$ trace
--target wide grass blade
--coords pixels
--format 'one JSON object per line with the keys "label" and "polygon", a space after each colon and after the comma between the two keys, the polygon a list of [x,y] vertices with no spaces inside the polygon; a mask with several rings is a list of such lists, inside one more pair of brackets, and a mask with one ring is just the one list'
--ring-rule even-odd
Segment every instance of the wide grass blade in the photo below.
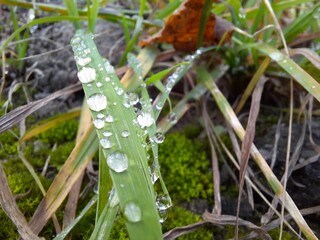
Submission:
{"label": "wide grass blade", "polygon": [[126,224],[129,235],[131,239],[162,239],[160,220],[156,207],[153,187],[148,170],[146,149],[143,146],[144,139],[141,135],[145,126],[141,121],[145,117],[142,113],[137,117],[132,106],[128,106],[124,104],[126,95],[121,84],[116,75],[113,68],[107,60],[101,58],[92,39],[92,35],[78,32],[71,42],[79,70],[79,77],[83,84],[84,89],[89,107],[92,111],[92,115],[103,152],[108,164],[111,177],[118,197],[121,210],[127,220]]}

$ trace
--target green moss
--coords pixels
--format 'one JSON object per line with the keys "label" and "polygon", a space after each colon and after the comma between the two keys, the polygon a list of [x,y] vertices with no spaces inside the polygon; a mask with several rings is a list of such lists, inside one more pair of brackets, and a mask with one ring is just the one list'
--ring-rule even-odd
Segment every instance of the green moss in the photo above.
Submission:
{"label": "green moss", "polygon": [[78,121],[73,119],[73,120],[66,121],[53,128],[52,128],[45,132],[41,134],[40,135],[40,139],[45,142],[47,142],[51,144],[55,143],[59,143],[59,144],[73,140],[74,140],[76,135],[79,123]]}
{"label": "green moss", "polygon": [[[288,232],[287,231],[283,231],[282,234],[282,238],[280,239],[287,240],[293,240],[298,239],[296,238],[298,237],[294,236]],[[272,239],[279,239],[280,233],[280,228],[276,228],[278,229],[274,229],[270,231],[269,230],[269,235],[270,235]]]}
{"label": "green moss", "polygon": [[58,169],[62,168],[61,167],[65,162],[73,149],[75,145],[75,143],[73,142],[69,142],[59,146],[56,150],[52,152],[50,164]]}
{"label": "green moss", "polygon": [[13,155],[17,154],[17,145],[18,140],[15,134],[17,134],[17,130],[16,128],[13,132],[7,131],[3,133],[0,134],[0,159],[5,159],[7,160],[12,158],[13,156]]}
{"label": "green moss", "polygon": [[199,141],[194,141],[187,138],[181,133],[168,134],[163,144],[159,146],[159,159],[161,166],[161,172],[170,194],[174,201],[178,202],[183,201],[189,201],[194,198],[200,198],[207,199],[212,197],[213,190],[212,181],[212,175],[209,164],[209,158],[206,153],[205,148],[203,143]]}

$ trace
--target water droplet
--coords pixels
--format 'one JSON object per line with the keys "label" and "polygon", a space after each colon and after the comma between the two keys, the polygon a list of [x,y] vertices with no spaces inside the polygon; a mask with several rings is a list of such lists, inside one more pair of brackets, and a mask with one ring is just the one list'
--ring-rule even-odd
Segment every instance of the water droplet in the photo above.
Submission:
{"label": "water droplet", "polygon": [[103,148],[108,149],[112,147],[112,144],[110,140],[106,138],[102,138],[101,140],[100,138],[100,143]]}
{"label": "water droplet", "polygon": [[109,123],[111,123],[115,120],[114,119],[112,115],[108,115],[107,117],[106,115],[105,121]]}
{"label": "water droplet", "polygon": [[103,134],[103,136],[108,137],[110,137],[112,134],[112,132],[108,131],[104,131]]}
{"label": "water droplet", "polygon": [[76,59],[77,64],[81,66],[82,67],[90,63],[91,62],[91,58],[87,57],[82,58],[80,57]]}
{"label": "water droplet", "polygon": [[153,163],[149,168],[150,175],[152,184],[153,184],[159,179],[160,175],[159,168],[158,170],[154,161]]}
{"label": "water droplet", "polygon": [[102,113],[98,113],[97,115],[98,116],[96,117],[101,119],[105,117],[106,116]]}
{"label": "water droplet", "polygon": [[108,62],[110,61],[105,60],[105,69],[108,74],[114,74],[114,69],[110,63]]}
{"label": "water droplet", "polygon": [[109,194],[109,204],[111,208],[115,207],[116,206],[119,204],[119,200],[118,195],[115,189],[113,187]]}
{"label": "water droplet", "polygon": [[319,19],[320,17],[320,7],[318,8],[314,11],[313,16],[315,19]]}
{"label": "water droplet", "polygon": [[146,113],[142,112],[137,118],[137,121],[141,128],[150,127],[154,122],[154,120],[150,113]]}
{"label": "water droplet", "polygon": [[110,82],[112,80],[108,77],[106,77],[105,80],[106,82]]}
{"label": "water droplet", "polygon": [[83,51],[85,55],[87,55],[92,51],[88,48],[85,48],[87,49],[83,49],[85,50]]}
{"label": "water droplet", "polygon": [[269,55],[272,60],[277,61],[281,61],[283,59],[283,55],[279,52],[274,52]]}
{"label": "water droplet", "polygon": [[130,134],[130,132],[125,130],[121,133],[121,136],[125,138],[129,136]]}
{"label": "water droplet", "polygon": [[107,157],[107,163],[110,168],[111,169],[116,172],[120,173],[128,169],[128,160],[127,155],[121,152],[117,151],[110,153]]}
{"label": "water droplet", "polygon": [[313,89],[315,89],[317,87],[313,85],[312,88]]}
{"label": "water droplet", "polygon": [[124,92],[124,90],[120,87],[116,89],[117,96],[118,94],[119,96],[123,94]]}
{"label": "water droplet", "polygon": [[124,101],[123,105],[127,108],[136,104],[139,102],[139,99],[138,95],[132,92],[129,92],[125,94],[124,97]]}
{"label": "water droplet", "polygon": [[164,104],[162,104],[164,103],[160,101],[160,103],[159,101],[156,105],[156,109],[158,110],[161,110],[162,109]]}
{"label": "water droplet", "polygon": [[176,80],[173,76],[169,76],[169,77],[166,84],[166,89],[167,91],[171,91],[173,87],[175,84],[175,80]]}
{"label": "water droplet", "polygon": [[103,84],[101,82],[97,82],[96,85],[98,88],[102,86]]}
{"label": "water droplet", "polygon": [[133,202],[130,202],[126,204],[124,208],[124,214],[128,220],[128,221],[133,222],[137,222],[141,221],[142,217],[142,212],[140,208],[137,204]]}
{"label": "water droplet", "polygon": [[163,143],[165,138],[163,134],[161,132],[157,132],[154,137],[154,141],[158,144]]}
{"label": "water droplet", "polygon": [[103,119],[98,119],[100,118],[96,119],[93,121],[94,126],[98,129],[102,129],[104,127],[105,123]]}
{"label": "water droplet", "polygon": [[102,94],[93,94],[87,99],[87,103],[90,109],[94,111],[100,111],[106,108],[107,106],[107,97]]}
{"label": "water droplet", "polygon": [[89,67],[85,67],[83,68],[78,72],[78,76],[79,80],[83,83],[88,83],[94,81],[96,77],[96,73],[95,69]]}
{"label": "water droplet", "polygon": [[171,124],[176,124],[178,120],[175,113],[173,112],[171,112],[168,116],[168,120],[169,120]]}
{"label": "water droplet", "polygon": [[244,8],[240,8],[239,13],[239,18],[243,18],[242,19],[246,18],[246,12]]}

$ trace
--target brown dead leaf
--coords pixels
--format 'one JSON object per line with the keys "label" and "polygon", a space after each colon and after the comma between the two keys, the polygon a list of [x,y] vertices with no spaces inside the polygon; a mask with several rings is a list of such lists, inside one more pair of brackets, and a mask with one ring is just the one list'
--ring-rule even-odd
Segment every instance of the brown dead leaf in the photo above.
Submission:
{"label": "brown dead leaf", "polygon": [[[183,4],[168,18],[163,29],[155,35],[144,40],[140,41],[140,46],[143,47],[155,43],[162,42],[172,44],[176,50],[188,52],[196,50],[199,30],[200,21],[205,0],[185,0]],[[203,38],[203,46],[208,46],[218,44],[223,39],[222,43],[229,41],[233,31],[233,25],[229,22],[212,14],[210,14],[207,21]]]}

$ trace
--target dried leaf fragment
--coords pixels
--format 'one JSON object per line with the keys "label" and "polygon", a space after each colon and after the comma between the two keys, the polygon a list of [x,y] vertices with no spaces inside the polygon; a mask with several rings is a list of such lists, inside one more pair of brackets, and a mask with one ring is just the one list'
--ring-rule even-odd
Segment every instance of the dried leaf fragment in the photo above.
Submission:
{"label": "dried leaf fragment", "polygon": [[[158,43],[162,42],[172,44],[176,50],[184,51],[188,52],[196,50],[199,31],[199,27],[203,8],[204,6],[205,0],[185,0],[183,4],[167,20],[163,29],[155,35],[144,40],[140,41],[140,46],[143,47],[154,43]],[[229,41],[233,31],[233,25],[229,22],[212,14],[210,14],[207,21],[203,38],[203,46],[208,46],[218,44],[224,37],[223,42]]]}

